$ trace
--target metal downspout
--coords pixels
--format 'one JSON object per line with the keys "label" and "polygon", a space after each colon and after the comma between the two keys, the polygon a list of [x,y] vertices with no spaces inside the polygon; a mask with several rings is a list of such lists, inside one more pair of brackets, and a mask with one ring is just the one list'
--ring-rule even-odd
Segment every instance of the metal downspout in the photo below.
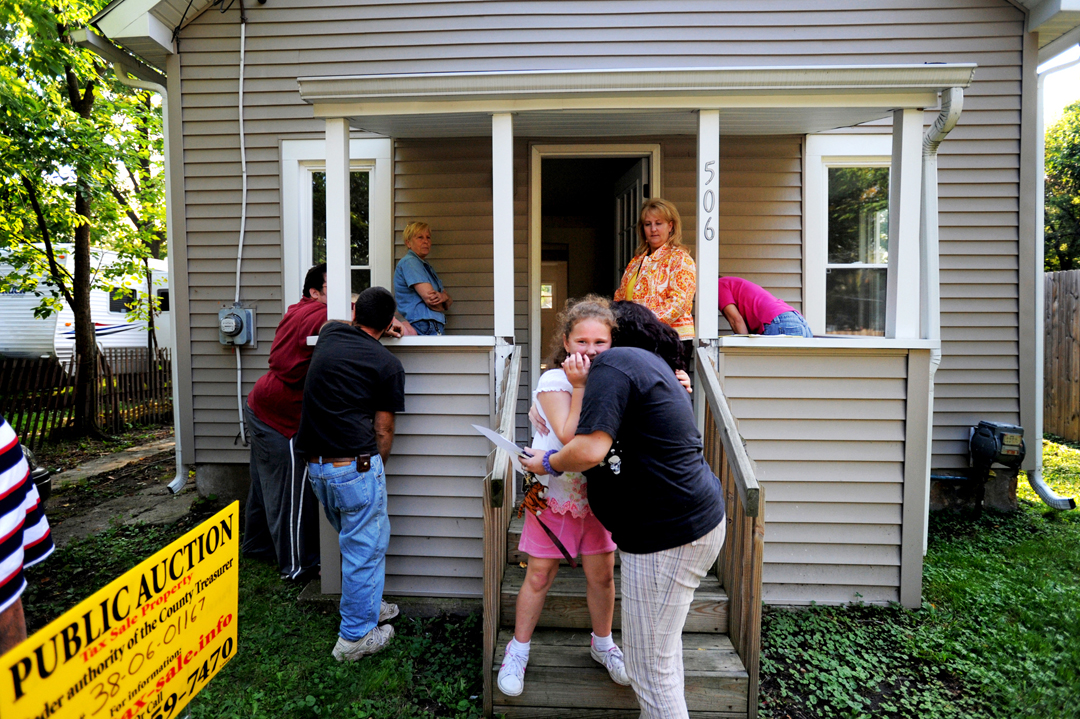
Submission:
{"label": "metal downspout", "polygon": [[[167,88],[157,83],[132,78],[120,63],[113,62],[112,66],[115,75],[120,82],[126,86],[158,93],[161,99],[164,147],[164,171],[166,187],[166,205],[171,207],[172,195],[169,153],[169,130],[168,95]],[[175,445],[175,476],[168,486],[173,493],[179,493],[186,485],[188,472],[183,462],[181,442],[177,441]],[[173,415],[174,427],[179,426],[179,402],[176,401],[175,390],[178,385],[178,364],[174,359],[171,365],[171,379],[174,392],[173,403]],[[173,240],[171,223],[166,222],[166,242],[168,249],[167,260],[170,277],[175,277],[173,262]],[[176,331],[176,321],[170,321],[171,344],[174,354],[177,350]]]}
{"label": "metal downspout", "polygon": [[[940,299],[937,152],[939,145],[955,126],[963,109],[963,89],[954,86],[941,92],[941,112],[923,136],[922,167],[922,184],[923,198],[920,216],[920,286],[922,297],[920,318],[923,338],[937,342],[937,346],[931,349],[929,372],[929,392],[926,422],[926,456],[925,475],[926,479],[925,512],[929,512],[930,477],[933,446],[935,375],[942,358],[940,346]],[[923,552],[925,556],[927,547],[929,521],[924,523]]]}
{"label": "metal downspout", "polygon": [[[1045,251],[1043,238],[1044,234],[1045,183],[1040,179],[1036,184],[1036,204],[1037,210],[1035,246],[1035,292],[1036,310],[1035,314],[1037,326],[1035,331],[1036,399],[1036,424],[1032,433],[1039,451],[1032,451],[1034,468],[1026,471],[1026,476],[1031,487],[1046,504],[1055,509],[1070,510],[1076,508],[1075,498],[1058,496],[1042,479],[1042,457],[1041,444],[1043,429],[1043,415],[1045,318],[1044,277]],[[1037,75],[1037,117],[1036,178],[1045,178],[1045,173],[1044,80],[1049,74],[1075,66],[1080,63],[1079,59],[1048,69]]]}

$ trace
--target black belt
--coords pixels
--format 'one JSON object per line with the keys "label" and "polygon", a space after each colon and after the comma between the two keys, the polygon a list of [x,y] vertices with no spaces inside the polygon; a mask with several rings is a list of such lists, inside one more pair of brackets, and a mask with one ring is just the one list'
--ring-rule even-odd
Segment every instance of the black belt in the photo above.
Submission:
{"label": "black belt", "polygon": [[331,464],[337,467],[348,465],[355,461],[356,462],[358,471],[366,471],[370,470],[371,464],[371,454],[358,454],[358,455],[347,457],[329,457],[320,455],[314,456],[308,456],[308,463],[327,464]]}

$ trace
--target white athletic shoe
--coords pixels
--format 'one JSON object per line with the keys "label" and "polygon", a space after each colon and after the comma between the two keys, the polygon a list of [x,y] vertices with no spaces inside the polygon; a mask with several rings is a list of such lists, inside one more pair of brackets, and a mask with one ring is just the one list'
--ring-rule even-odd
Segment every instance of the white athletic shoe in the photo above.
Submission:
{"label": "white athletic shoe", "polygon": [[590,652],[593,659],[604,666],[607,670],[611,679],[616,683],[623,686],[628,686],[631,684],[626,671],[623,655],[619,647],[614,645],[609,649],[605,651],[597,649],[594,643],[591,643]]}
{"label": "white athletic shoe", "polygon": [[385,600],[381,600],[378,624],[382,624],[396,617],[399,613],[399,609],[398,605],[386,602]]}
{"label": "white athletic shoe", "polygon": [[522,693],[524,686],[524,676],[529,656],[512,652],[508,644],[498,676],[497,682],[499,690],[506,696],[517,696]]}
{"label": "white athletic shoe", "polygon": [[332,652],[333,657],[338,661],[356,661],[365,656],[377,653],[386,647],[395,635],[395,629],[390,625],[377,626],[361,639],[356,641],[348,641],[340,636]]}

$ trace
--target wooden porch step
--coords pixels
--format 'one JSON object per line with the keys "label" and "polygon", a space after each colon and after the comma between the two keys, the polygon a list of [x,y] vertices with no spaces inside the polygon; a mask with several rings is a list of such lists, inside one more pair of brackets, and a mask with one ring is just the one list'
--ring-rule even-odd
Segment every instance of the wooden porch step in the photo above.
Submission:
{"label": "wooden porch step", "polygon": [[[567,629],[592,629],[586,601],[586,584],[583,570],[566,567],[560,570],[547,596],[538,626],[543,627]],[[683,632],[694,633],[725,634],[728,630],[728,597],[715,575],[707,575],[695,592]],[[509,565],[505,570],[500,601],[500,617],[503,626],[513,627],[516,615],[516,597],[525,577],[525,569]],[[616,593],[613,623],[616,628],[621,627],[620,568],[615,568]]]}
{"label": "wooden porch step", "polygon": [[[492,673],[494,713],[506,713],[509,719],[546,717],[550,718],[607,719],[638,717],[640,711],[632,688],[620,686],[611,681],[605,669],[590,657],[590,634],[586,631],[537,630],[533,635],[524,691],[518,697],[509,697],[499,692],[496,680],[506,646],[512,636],[512,630],[503,630],[499,633]],[[744,667],[726,635],[684,633],[682,637],[686,701],[691,716],[700,719],[746,718],[749,679]],[[614,638],[621,644],[621,637],[617,631]]]}
{"label": "wooden porch step", "polygon": [[[520,539],[524,524],[524,518],[517,518],[516,516],[511,519],[508,531],[507,546],[507,560],[508,564],[517,565],[527,562],[528,555],[518,549]],[[615,565],[620,566],[620,559],[619,554],[616,550],[614,557]],[[560,561],[560,566],[569,566],[567,561],[564,559]],[[578,560],[580,565],[580,556]]]}

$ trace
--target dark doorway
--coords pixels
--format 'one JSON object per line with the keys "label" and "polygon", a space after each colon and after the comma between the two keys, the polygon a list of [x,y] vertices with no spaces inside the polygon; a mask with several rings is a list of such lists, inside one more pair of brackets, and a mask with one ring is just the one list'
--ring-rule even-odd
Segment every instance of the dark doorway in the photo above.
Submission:
{"label": "dark doorway", "polygon": [[[566,298],[577,298],[589,293],[596,293],[610,298],[616,291],[623,267],[616,267],[626,250],[618,250],[617,225],[626,225],[626,216],[619,223],[616,199],[627,173],[640,172],[642,157],[543,159],[541,167],[541,259],[542,263],[541,296],[541,356],[547,358],[555,316]],[[646,185],[638,191],[649,198],[649,189]],[[643,176],[649,177],[646,161]]]}

